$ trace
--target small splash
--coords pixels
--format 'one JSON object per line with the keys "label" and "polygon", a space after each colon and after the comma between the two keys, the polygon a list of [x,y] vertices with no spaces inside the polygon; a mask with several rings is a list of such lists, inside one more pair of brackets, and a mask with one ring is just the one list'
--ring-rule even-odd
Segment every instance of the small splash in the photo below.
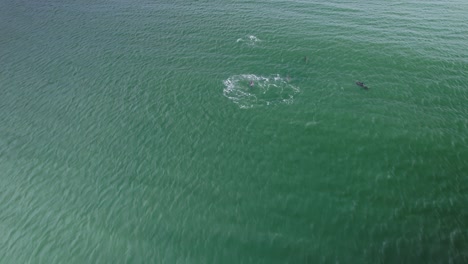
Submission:
{"label": "small splash", "polygon": [[306,123],[305,127],[314,126],[318,125],[320,123],[318,121],[312,120],[314,121],[310,121]]}
{"label": "small splash", "polygon": [[252,74],[243,74],[241,75],[234,75],[223,81],[225,87],[223,91],[223,95],[239,106],[241,108],[252,108],[258,106],[267,106],[279,104],[292,104],[294,100],[294,96],[300,92],[299,88],[289,83],[287,79],[282,77],[279,74],[266,77]]}
{"label": "small splash", "polygon": [[257,43],[263,41],[253,35],[248,35],[248,36],[241,38],[239,38],[235,41],[238,43],[242,43],[249,46],[255,46]]}

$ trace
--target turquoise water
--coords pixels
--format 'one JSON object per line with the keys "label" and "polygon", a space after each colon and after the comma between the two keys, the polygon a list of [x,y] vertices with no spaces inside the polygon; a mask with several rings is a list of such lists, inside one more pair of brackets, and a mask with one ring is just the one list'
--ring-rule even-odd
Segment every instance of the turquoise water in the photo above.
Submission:
{"label": "turquoise water", "polygon": [[[468,4],[464,1],[371,1],[246,1],[109,1],[3,1],[0,5],[0,263],[468,263],[468,22]],[[370,89],[365,91],[354,82],[363,81]]]}

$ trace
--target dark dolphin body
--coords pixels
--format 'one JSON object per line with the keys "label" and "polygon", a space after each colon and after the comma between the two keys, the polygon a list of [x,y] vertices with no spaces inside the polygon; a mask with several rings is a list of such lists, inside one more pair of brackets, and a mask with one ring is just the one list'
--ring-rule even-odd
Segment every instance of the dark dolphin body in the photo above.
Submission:
{"label": "dark dolphin body", "polygon": [[356,80],[356,84],[361,87],[367,90],[368,90],[368,88],[363,82],[357,81]]}

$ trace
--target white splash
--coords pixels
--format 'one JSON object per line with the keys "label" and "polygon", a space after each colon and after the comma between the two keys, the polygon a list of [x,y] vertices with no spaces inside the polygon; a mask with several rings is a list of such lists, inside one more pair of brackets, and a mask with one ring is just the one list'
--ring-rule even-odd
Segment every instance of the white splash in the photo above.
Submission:
{"label": "white splash", "polygon": [[239,42],[249,46],[255,46],[257,43],[263,41],[253,35],[249,35],[243,38],[238,38],[236,41],[238,44]]}
{"label": "white splash", "polygon": [[242,74],[240,75],[234,75],[223,81],[225,87],[223,91],[223,95],[239,106],[241,108],[250,108],[258,106],[267,106],[281,104],[292,104],[294,100],[294,96],[300,92],[299,88],[289,83],[286,78],[282,78],[279,74],[266,77],[252,74]]}

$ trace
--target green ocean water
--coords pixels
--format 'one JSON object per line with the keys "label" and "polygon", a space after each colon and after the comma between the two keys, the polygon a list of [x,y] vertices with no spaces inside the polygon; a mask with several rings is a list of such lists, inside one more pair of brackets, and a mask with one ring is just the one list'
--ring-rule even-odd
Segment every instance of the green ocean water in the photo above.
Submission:
{"label": "green ocean water", "polygon": [[[73,1],[53,0],[25,1],[1,0],[0,5],[0,263],[468,263],[468,1],[297,1],[123,0]],[[356,81],[366,82],[368,91],[356,85]]]}

